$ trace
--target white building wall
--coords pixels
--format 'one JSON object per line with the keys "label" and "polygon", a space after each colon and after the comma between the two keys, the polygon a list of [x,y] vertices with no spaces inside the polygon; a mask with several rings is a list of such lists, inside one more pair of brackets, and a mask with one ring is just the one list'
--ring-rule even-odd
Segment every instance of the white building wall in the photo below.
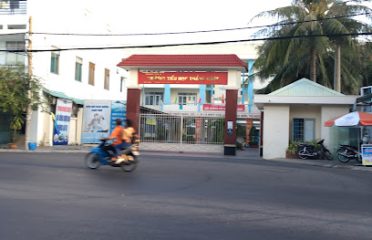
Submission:
{"label": "white building wall", "polygon": [[264,109],[263,134],[263,158],[266,159],[281,158],[285,158],[285,153],[288,146],[289,140],[289,123],[290,109],[288,105],[276,105],[274,106],[266,105]]}
{"label": "white building wall", "polygon": [[[44,87],[49,90],[61,92],[69,97],[82,100],[93,99],[126,100],[126,88],[125,81],[120,93],[121,78],[127,78],[127,72],[120,68],[116,67],[122,58],[122,54],[120,50],[70,50],[66,51],[60,51],[59,66],[59,74],[50,73],[51,59],[51,51],[34,52],[32,55],[32,66],[33,74],[40,79]],[[109,41],[115,38],[83,36],[78,36],[73,33],[109,33],[109,28],[103,20],[95,15],[89,8],[89,1],[80,1],[74,2],[74,7],[69,6],[64,2],[36,0],[28,1],[28,15],[23,18],[23,22],[28,25],[28,20],[31,16],[31,26],[33,32],[65,33],[71,33],[70,35],[34,34],[31,36],[32,46],[32,50],[68,49],[76,47],[95,47],[113,45],[119,45]],[[40,144],[51,145],[52,141],[53,122],[49,122],[50,126],[46,129],[45,113],[39,112],[33,114],[31,121],[32,129],[29,135],[29,140],[36,141]],[[78,117],[70,128],[74,136],[71,136],[71,143],[79,143],[82,117]],[[80,82],[75,80],[75,67],[76,57],[80,57],[83,61],[82,66],[82,81]],[[94,86],[88,84],[89,70],[89,62],[95,63],[95,82]],[[105,69],[109,69],[110,75],[110,90],[104,90],[104,73]],[[51,9],[46,12],[45,9]]]}

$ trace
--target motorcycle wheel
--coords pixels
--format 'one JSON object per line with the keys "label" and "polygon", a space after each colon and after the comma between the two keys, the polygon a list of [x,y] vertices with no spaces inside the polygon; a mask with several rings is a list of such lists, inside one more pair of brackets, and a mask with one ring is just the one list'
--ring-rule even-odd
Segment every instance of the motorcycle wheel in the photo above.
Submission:
{"label": "motorcycle wheel", "polygon": [[301,159],[307,159],[310,157],[308,156],[309,152],[305,149],[301,149],[298,153],[298,157]]}
{"label": "motorcycle wheel", "polygon": [[362,157],[359,153],[357,157],[356,156],[356,160],[358,163],[362,163]]}
{"label": "motorcycle wheel", "polygon": [[346,163],[350,161],[350,158],[349,158],[345,156],[343,156],[347,154],[347,150],[345,149],[340,149],[338,150],[337,151],[337,156],[339,161],[343,163]]}
{"label": "motorcycle wheel", "polygon": [[327,160],[332,160],[333,158],[332,153],[331,155],[330,151],[326,150],[324,153],[324,158]]}
{"label": "motorcycle wheel", "polygon": [[92,153],[88,153],[85,157],[85,164],[88,168],[92,169],[96,169],[100,167],[99,155],[98,157],[96,154]]}
{"label": "motorcycle wheel", "polygon": [[129,156],[133,157],[133,160],[126,162],[124,162],[120,164],[120,168],[125,172],[130,172],[134,171],[137,167],[138,161],[136,156],[135,156],[131,153],[127,155],[129,155]]}

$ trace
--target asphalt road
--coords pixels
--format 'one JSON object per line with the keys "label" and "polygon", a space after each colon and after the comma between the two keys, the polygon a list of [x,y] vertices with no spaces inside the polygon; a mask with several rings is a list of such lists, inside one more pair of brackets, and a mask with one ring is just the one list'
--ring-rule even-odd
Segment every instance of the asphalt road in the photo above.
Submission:
{"label": "asphalt road", "polygon": [[90,170],[83,166],[83,153],[12,153],[0,152],[0,239],[9,240],[35,239],[39,240],[100,239],[173,239],[207,239],[220,240],[235,239],[286,240],[297,239],[306,240],[328,239],[347,240],[354,239],[363,240],[372,238],[372,172],[337,168],[328,168],[263,160],[228,160],[203,157],[143,155],[137,170],[132,173],[124,173],[120,169],[104,166],[97,170]]}

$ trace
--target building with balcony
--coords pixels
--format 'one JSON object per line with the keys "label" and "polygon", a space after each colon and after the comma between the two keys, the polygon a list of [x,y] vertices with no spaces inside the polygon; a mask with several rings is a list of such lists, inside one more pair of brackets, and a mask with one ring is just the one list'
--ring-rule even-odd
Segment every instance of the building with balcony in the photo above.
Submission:
{"label": "building with balcony", "polygon": [[[220,116],[224,114],[220,106],[225,104],[225,87],[221,85],[179,84],[139,84],[141,91],[141,106],[168,113],[183,114],[189,114],[197,113],[205,115],[213,115]],[[253,76],[254,70],[252,67],[255,59],[257,58],[257,48],[260,43],[250,43],[241,43],[209,45],[193,46],[182,46],[162,48],[136,49],[128,49],[123,52],[123,60],[132,56],[145,55],[185,55],[201,54],[205,55],[232,54],[236,55],[248,65],[248,73],[241,72],[241,80],[238,99],[239,108],[238,109],[238,117],[243,118],[252,117],[256,119],[259,118],[259,112],[253,103],[253,90],[261,88],[264,86],[259,79]]]}

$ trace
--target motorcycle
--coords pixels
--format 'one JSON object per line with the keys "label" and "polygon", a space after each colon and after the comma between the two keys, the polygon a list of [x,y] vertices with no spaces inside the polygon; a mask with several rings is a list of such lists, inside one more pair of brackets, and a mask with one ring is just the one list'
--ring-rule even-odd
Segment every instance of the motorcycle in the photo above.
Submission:
{"label": "motorcycle", "polygon": [[349,145],[344,144],[340,144],[338,149],[337,152],[337,156],[339,161],[343,163],[346,163],[353,159],[359,162],[362,162],[361,155],[357,147]]}
{"label": "motorcycle", "polygon": [[324,145],[324,139],[321,140],[316,143],[319,145],[319,150],[317,150],[317,149],[314,145],[306,143],[301,143],[298,148],[298,157],[301,159],[321,159],[332,160],[333,158],[331,153]]}
{"label": "motorcycle", "polygon": [[106,165],[114,167],[120,167],[123,171],[127,172],[131,172],[135,170],[137,166],[138,162],[139,148],[139,144],[140,143],[136,142],[129,147],[121,150],[120,155],[126,160],[119,163],[111,160],[112,156],[112,147],[110,147],[109,140],[104,138],[100,140],[100,144],[96,147],[92,148],[89,153],[85,157],[85,164],[87,168],[93,169],[97,169],[102,165]]}

